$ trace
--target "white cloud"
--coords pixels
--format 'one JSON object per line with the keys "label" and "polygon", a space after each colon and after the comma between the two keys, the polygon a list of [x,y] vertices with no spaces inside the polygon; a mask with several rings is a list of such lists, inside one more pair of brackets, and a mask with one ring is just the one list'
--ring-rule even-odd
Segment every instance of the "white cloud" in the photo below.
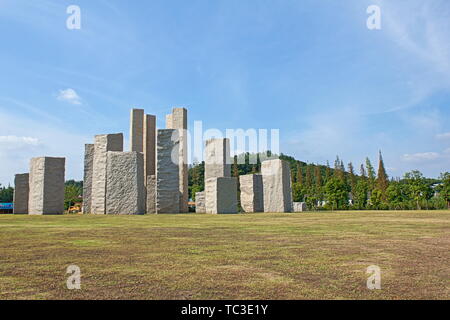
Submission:
{"label": "white cloud", "polygon": [[26,145],[36,146],[40,144],[39,139],[31,137],[20,137],[12,135],[8,135],[10,136],[0,136],[0,146],[4,147],[8,147],[10,146],[12,147]]}
{"label": "white cloud", "polygon": [[435,160],[439,158],[440,157],[439,153],[433,152],[425,152],[425,153],[405,154],[404,153],[403,158],[405,161],[418,162],[425,162]]}
{"label": "white cloud", "polygon": [[60,90],[58,95],[57,98],[57,99],[61,101],[65,101],[75,105],[81,105],[81,99],[80,97],[74,89],[68,88],[69,89],[61,90]]}
{"label": "white cloud", "polygon": [[447,140],[445,139],[450,139],[450,132],[446,132],[446,133],[437,134],[436,137],[438,139]]}

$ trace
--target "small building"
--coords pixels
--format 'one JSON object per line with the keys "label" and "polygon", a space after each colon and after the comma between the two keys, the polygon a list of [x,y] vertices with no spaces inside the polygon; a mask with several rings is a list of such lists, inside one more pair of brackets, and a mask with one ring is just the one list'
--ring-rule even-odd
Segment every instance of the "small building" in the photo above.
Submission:
{"label": "small building", "polygon": [[0,214],[12,214],[13,212],[14,207],[13,203],[0,203]]}

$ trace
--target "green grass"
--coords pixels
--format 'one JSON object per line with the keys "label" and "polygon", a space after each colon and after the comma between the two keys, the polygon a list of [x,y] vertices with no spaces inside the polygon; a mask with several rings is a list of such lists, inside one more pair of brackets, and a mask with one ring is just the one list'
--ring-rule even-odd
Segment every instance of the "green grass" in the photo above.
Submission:
{"label": "green grass", "polygon": [[[0,299],[450,299],[450,211],[365,212],[330,212],[291,214],[197,215],[105,216],[0,216]],[[66,286],[66,268],[73,264],[80,266],[82,274],[82,290],[68,290]],[[366,267],[377,264],[382,270],[382,290],[366,289]]]}

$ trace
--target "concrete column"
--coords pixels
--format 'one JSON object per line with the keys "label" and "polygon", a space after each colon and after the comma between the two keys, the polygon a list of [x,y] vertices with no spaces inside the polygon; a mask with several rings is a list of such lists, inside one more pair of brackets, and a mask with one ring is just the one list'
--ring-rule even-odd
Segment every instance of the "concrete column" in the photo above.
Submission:
{"label": "concrete column", "polygon": [[131,109],[130,126],[130,151],[144,152],[144,139],[143,135],[144,131],[144,109]]}
{"label": "concrete column", "polygon": [[231,177],[230,143],[229,139],[211,139],[206,141],[205,152],[205,180],[212,178],[223,177]]}
{"label": "concrete column", "polygon": [[93,168],[92,190],[91,199],[91,213],[96,214],[106,214],[106,192],[107,170],[107,151],[115,151],[119,152],[123,151],[123,133],[118,134],[96,135],[95,138]]}
{"label": "concrete column", "polygon": [[147,184],[146,189],[147,195],[146,204],[147,202],[146,209],[146,213],[149,214],[155,214],[156,212],[156,192],[157,184],[156,175],[151,175],[147,177]]}
{"label": "concrete column", "polygon": [[138,152],[110,152],[107,152],[107,172],[106,195],[106,214],[136,215],[145,213],[145,201],[146,197],[145,193],[144,176],[144,161],[143,154]]}
{"label": "concrete column", "polygon": [[29,185],[30,189],[29,196],[29,214],[32,215],[55,214],[64,214],[65,175],[65,158],[60,158],[42,157],[40,158],[33,158],[30,162],[30,172]]}
{"label": "concrete column", "polygon": [[263,182],[262,175],[254,174],[247,175],[243,175],[239,177],[241,194],[240,192],[241,206],[244,212],[252,213],[255,212],[264,212],[263,191]]}
{"label": "concrete column", "polygon": [[14,207],[13,214],[28,214],[29,190],[29,173],[23,174],[16,174],[14,184],[15,185],[14,190]]}
{"label": "concrete column", "polygon": [[156,169],[155,163],[156,157],[156,117],[153,115],[145,115],[144,128],[144,159],[145,183],[147,183],[147,176],[155,175]]}
{"label": "concrete column", "polygon": [[83,191],[83,208],[82,210],[84,214],[91,213],[92,195],[93,170],[94,152],[95,148],[94,144],[85,144],[84,170]]}
{"label": "concrete column", "polygon": [[179,187],[180,183],[179,174],[179,153],[180,137],[179,130],[173,129],[161,129],[157,131],[157,186],[156,211],[158,214],[165,213],[180,213],[180,194]]}
{"label": "concrete column", "polygon": [[280,159],[276,159],[262,162],[263,190],[264,188],[264,212],[276,212],[280,213],[285,212],[292,212],[293,210],[291,180],[289,163]]}

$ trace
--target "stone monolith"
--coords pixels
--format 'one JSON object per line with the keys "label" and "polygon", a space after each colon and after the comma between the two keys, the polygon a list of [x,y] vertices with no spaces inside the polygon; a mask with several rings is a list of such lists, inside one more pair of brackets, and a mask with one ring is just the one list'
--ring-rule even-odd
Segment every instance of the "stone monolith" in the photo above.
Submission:
{"label": "stone monolith", "polygon": [[264,191],[264,212],[292,212],[292,197],[291,180],[289,163],[279,159],[275,159],[273,160],[269,160],[262,162],[263,189]]}
{"label": "stone monolith", "polygon": [[205,194],[205,192],[197,192],[195,195],[195,205],[196,213],[206,213]]}
{"label": "stone monolith", "polygon": [[65,158],[41,157],[31,159],[30,163],[29,184],[29,203],[28,207],[30,215],[57,214],[64,214],[65,178]]}
{"label": "stone monolith", "polygon": [[107,172],[106,195],[106,214],[134,215],[139,214],[145,214],[145,202],[146,200],[144,178],[144,161],[143,154],[139,152],[107,152]]}
{"label": "stone monolith", "polygon": [[107,171],[107,152],[110,151],[123,152],[123,133],[118,134],[96,135],[95,138],[93,168],[92,190],[91,197],[91,213],[96,214],[106,214],[106,193]]}
{"label": "stone monolith", "polygon": [[205,203],[206,213],[213,214],[220,214],[237,213],[237,207],[238,203],[237,198],[237,178],[227,177],[219,177],[217,178],[210,178],[205,181]]}
{"label": "stone monolith", "polygon": [[94,154],[95,147],[94,144],[85,144],[84,168],[83,192],[83,207],[82,212],[86,214],[87,213],[91,213],[92,195],[93,170]]}
{"label": "stone monolith", "polygon": [[14,207],[13,214],[28,214],[29,196],[29,173],[23,174],[16,174],[14,182]]}
{"label": "stone monolith", "polygon": [[157,171],[156,175],[157,183],[156,210],[157,214],[168,213],[180,213],[180,181],[179,176],[180,172],[179,167],[179,151],[180,139],[179,130],[175,129],[161,129],[157,131]]}
{"label": "stone monolith", "polygon": [[156,190],[157,186],[156,179],[156,175],[151,175],[147,177],[147,182],[146,191],[147,195],[146,202],[146,213],[149,214],[155,214],[156,212]]}
{"label": "stone monolith", "polygon": [[230,147],[230,143],[229,139],[210,139],[206,141],[205,152],[205,180],[212,178],[223,177],[231,177]]}
{"label": "stone monolith", "polygon": [[130,117],[130,151],[143,152],[144,146],[144,109],[132,109]]}
{"label": "stone monolith", "polygon": [[263,182],[262,175],[256,174],[251,174],[247,175],[243,175],[239,177],[240,187],[240,200],[241,206],[244,212],[250,213],[255,212],[264,212],[263,191]]}

